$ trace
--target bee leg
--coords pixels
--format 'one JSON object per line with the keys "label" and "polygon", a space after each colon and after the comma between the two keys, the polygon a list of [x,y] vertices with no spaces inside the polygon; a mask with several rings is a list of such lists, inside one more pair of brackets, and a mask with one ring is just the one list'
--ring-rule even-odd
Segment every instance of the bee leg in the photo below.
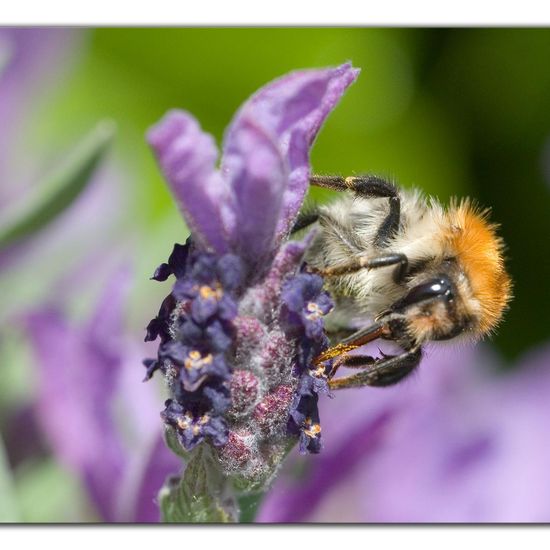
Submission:
{"label": "bee leg", "polygon": [[315,270],[324,277],[329,277],[340,276],[350,274],[364,268],[370,269],[389,266],[398,264],[393,274],[394,282],[399,283],[402,281],[408,270],[408,259],[406,255],[401,253],[389,253],[387,254],[372,258],[364,256],[357,257],[344,264],[317,270]]}
{"label": "bee leg", "polygon": [[320,215],[316,212],[309,212],[311,213],[300,214],[297,219],[293,227],[292,226],[291,235],[311,225],[317,221]]}
{"label": "bee leg", "polygon": [[362,329],[361,329],[342,341],[336,345],[329,348],[315,358],[313,362],[316,366],[330,359],[334,359],[337,366],[339,362],[339,357],[380,337],[389,336],[389,329],[385,323],[380,322],[376,322]]}
{"label": "bee leg", "polygon": [[365,355],[346,355],[341,359],[340,365],[349,368],[363,369],[373,365],[376,363],[377,359],[371,356]]}
{"label": "bee leg", "polygon": [[389,198],[389,210],[388,214],[380,226],[375,237],[374,244],[378,246],[384,246],[398,232],[400,221],[400,199],[398,190],[394,184],[376,176],[370,175],[365,176],[351,176],[346,178],[339,176],[312,176],[310,179],[310,184],[338,191],[351,191],[363,198]]}
{"label": "bee leg", "polygon": [[330,379],[335,375],[337,371],[341,366],[345,366],[347,368],[364,369],[375,364],[377,359],[371,356],[363,355],[355,355],[343,354],[335,359],[332,364],[328,377]]}
{"label": "bee leg", "polygon": [[364,385],[381,387],[396,384],[408,375],[419,365],[421,358],[421,348],[417,347],[396,356],[387,356],[375,362],[374,365],[368,360],[365,370],[359,373],[344,377],[330,380],[329,385],[330,389],[339,389],[366,386]]}

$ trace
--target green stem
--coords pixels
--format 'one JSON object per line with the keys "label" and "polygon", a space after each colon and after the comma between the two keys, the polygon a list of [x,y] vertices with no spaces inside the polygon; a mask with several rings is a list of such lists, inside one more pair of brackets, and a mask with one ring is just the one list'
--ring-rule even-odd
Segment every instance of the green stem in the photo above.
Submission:
{"label": "green stem", "polygon": [[239,508],[230,482],[220,469],[219,463],[214,456],[209,445],[201,444],[191,453],[183,474],[180,478],[172,478],[167,481],[159,494],[159,499],[163,521],[173,523],[222,523],[237,522],[239,515]]}
{"label": "green stem", "polygon": [[259,492],[257,493],[246,494],[238,497],[238,502],[240,510],[239,523],[253,523],[257,514],[260,505],[266,493],[264,492]]}

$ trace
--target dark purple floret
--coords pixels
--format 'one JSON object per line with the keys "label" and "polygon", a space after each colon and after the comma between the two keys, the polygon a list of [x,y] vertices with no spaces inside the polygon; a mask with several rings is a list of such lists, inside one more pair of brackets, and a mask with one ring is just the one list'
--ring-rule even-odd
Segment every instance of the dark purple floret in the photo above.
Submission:
{"label": "dark purple floret", "polygon": [[[176,429],[179,441],[187,451],[208,437],[216,447],[225,444],[227,437],[227,427],[222,415],[230,406],[230,393],[227,385],[231,379],[232,370],[224,355],[230,347],[235,332],[232,323],[237,314],[237,307],[234,293],[242,283],[243,268],[239,258],[230,254],[218,258],[212,254],[193,250],[189,240],[185,246],[176,245],[168,263],[170,273],[177,276],[173,291],[165,300],[157,317],[148,326],[147,339],[161,338],[157,360],[148,359],[145,363],[147,380],[159,369],[169,376],[173,399],[167,402],[167,407],[162,416],[166,423]],[[168,271],[161,266],[158,271]]]}
{"label": "dark purple floret", "polygon": [[205,350],[207,349],[217,353],[224,352],[231,346],[233,330],[231,325],[226,319],[211,318],[208,323],[200,324],[196,323],[190,316],[177,320],[175,330],[177,340],[186,345]]}
{"label": "dark purple floret", "polygon": [[320,393],[329,394],[328,377],[331,366],[330,362],[317,367],[310,367],[301,377],[291,408],[289,423],[289,431],[292,433],[299,433],[300,437],[300,453],[319,453],[322,447],[321,434],[321,428],[318,407],[318,396]]}
{"label": "dark purple floret", "polygon": [[245,273],[242,260],[238,257],[232,254],[226,254],[219,259],[217,263],[217,275],[223,287],[228,291],[236,291],[243,285],[245,277]]}
{"label": "dark purple floret", "polygon": [[291,414],[289,422],[289,431],[292,433],[300,433],[299,449],[302,454],[309,452],[314,454],[319,453],[322,447],[321,430],[318,408],[318,394],[313,391],[309,394],[297,395],[291,409]]}
{"label": "dark purple floret", "polygon": [[143,360],[143,364],[146,368],[146,374],[143,380],[144,381],[151,379],[153,375],[156,371],[160,369],[160,364],[158,360],[148,358],[150,359],[147,359]]}
{"label": "dark purple floret", "polygon": [[322,364],[318,367],[311,365],[301,377],[297,392],[300,395],[307,395],[313,393],[317,393],[330,394],[328,383],[328,375],[331,369],[331,362],[327,362]]}
{"label": "dark purple floret", "polygon": [[282,313],[288,325],[304,333],[307,338],[316,341],[322,340],[324,336],[324,327],[323,316],[330,312],[333,307],[333,303],[329,295],[323,291],[323,279],[318,275],[306,273],[301,273],[287,282],[283,287],[281,298],[283,305]]}
{"label": "dark purple floret", "polygon": [[161,342],[165,342],[170,338],[169,331],[169,327],[170,317],[175,307],[176,302],[172,295],[169,295],[163,300],[157,317],[151,320],[146,329],[146,334],[145,341],[154,341],[157,337],[161,337]]}
{"label": "dark purple floret", "polygon": [[300,452],[318,453],[321,448],[321,431],[317,406],[319,392],[329,394],[328,377],[331,367],[330,363],[314,367],[313,360],[328,347],[328,340],[324,332],[324,317],[334,306],[329,294],[323,290],[323,281],[320,276],[303,272],[286,282],[283,288],[281,297],[282,305],[282,317],[288,328],[301,336],[296,365],[300,378],[290,413],[289,430],[294,433],[300,432]]}
{"label": "dark purple floret", "polygon": [[225,412],[230,406],[230,395],[228,386],[222,381],[209,379],[206,383],[202,384],[199,388],[192,390],[187,390],[180,384],[175,385],[173,391],[173,398],[187,410],[191,411],[195,415],[204,413],[210,410],[214,415],[219,415]]}
{"label": "dark purple floret", "polygon": [[163,263],[158,266],[153,275],[150,279],[161,282],[167,280],[169,276],[173,273],[168,263]]}
{"label": "dark purple floret", "polygon": [[211,439],[213,446],[222,446],[227,442],[228,434],[227,426],[223,418],[219,416],[214,416],[207,411],[202,413],[193,411],[170,399],[166,401],[166,409],[160,414],[166,424],[174,428],[179,441],[186,450],[190,451],[207,437]]}
{"label": "dark purple floret", "polygon": [[180,380],[186,390],[196,389],[202,382],[208,378],[216,377],[222,380],[229,380],[231,373],[230,369],[222,354],[214,354],[207,350],[203,352],[199,349],[183,345],[180,341],[171,340],[159,348],[159,358],[163,361],[167,359],[179,368],[179,374]]}
{"label": "dark purple floret", "polygon": [[226,383],[211,383],[204,386],[203,391],[204,396],[208,401],[211,412],[216,415],[220,415],[226,412],[231,405],[230,389]]}
{"label": "dark purple floret", "polygon": [[151,279],[161,282],[167,280],[169,276],[173,274],[178,278],[183,277],[185,271],[187,258],[189,250],[189,246],[187,242],[186,245],[175,244],[172,252],[168,260],[168,263],[162,263],[156,270],[153,276]]}

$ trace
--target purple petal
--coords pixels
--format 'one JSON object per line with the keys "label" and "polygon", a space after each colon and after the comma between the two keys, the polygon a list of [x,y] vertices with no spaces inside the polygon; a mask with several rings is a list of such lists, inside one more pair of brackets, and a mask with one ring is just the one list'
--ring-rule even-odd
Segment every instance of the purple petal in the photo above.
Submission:
{"label": "purple petal", "polygon": [[203,248],[212,250],[219,254],[227,252],[229,235],[233,233],[235,223],[232,191],[215,168],[218,151],[212,136],[202,131],[195,119],[185,112],[175,110],[167,113],[163,119],[148,131],[147,138],[156,155],[158,162],[171,188],[175,198],[195,239]]}
{"label": "purple petal", "polygon": [[82,478],[101,517],[108,521],[116,521],[117,483],[121,478],[127,462],[119,434],[114,421],[112,407],[122,363],[119,347],[123,336],[121,312],[124,293],[128,280],[128,271],[124,269],[114,275],[101,300],[90,326],[80,329],[70,326],[59,311],[52,308],[39,311],[29,315],[28,326],[32,345],[39,364],[39,384],[37,410],[37,418],[55,454]]}
{"label": "purple petal", "polygon": [[305,329],[306,336],[311,339],[316,340],[321,339],[324,333],[324,322],[322,318],[311,320],[303,317],[303,322]]}
{"label": "purple petal", "polygon": [[298,271],[305,251],[310,244],[314,235],[314,231],[312,231],[301,241],[289,241],[282,246],[274,259],[269,272],[262,286],[262,301],[266,304],[272,304],[272,307],[280,307],[280,289],[286,279]]}
{"label": "purple petal", "polygon": [[282,200],[282,210],[279,216],[277,231],[277,242],[281,240],[291,228],[300,208],[308,188],[310,172],[309,161],[309,151],[322,124],[328,115],[332,111],[347,88],[357,77],[359,72],[348,63],[336,68],[298,71],[289,74],[264,86],[243,105],[232,123],[226,138],[223,163],[225,168],[226,154],[234,148],[233,140],[238,136],[241,125],[245,125],[252,121],[276,142],[287,167],[288,179]]}
{"label": "purple petal", "polygon": [[215,297],[203,298],[199,296],[193,300],[191,306],[191,317],[195,322],[200,324],[204,323],[217,312],[218,308],[218,301]]}
{"label": "purple petal", "polygon": [[195,279],[198,282],[202,284],[210,284],[215,279],[216,273],[216,259],[213,255],[199,254],[193,264],[189,278],[189,280]]}
{"label": "purple petal", "polygon": [[234,299],[226,295],[224,295],[221,299],[218,304],[218,315],[220,319],[228,321],[233,320],[237,316],[238,312],[238,308],[237,304]]}
{"label": "purple petal", "polygon": [[121,477],[125,463],[125,458],[111,415],[110,404],[114,395],[115,383],[120,363],[116,361],[105,361],[105,357],[87,346],[81,334],[70,327],[58,312],[51,309],[32,314],[29,323],[31,340],[39,365],[39,386],[37,410],[37,418],[55,454],[76,473],[81,475],[100,514],[107,521],[115,521],[114,501],[117,489],[117,482]]}
{"label": "purple petal", "polygon": [[222,414],[231,406],[231,400],[229,392],[225,386],[220,384],[214,384],[204,387],[204,395],[210,402],[210,407],[214,415]]}
{"label": "purple petal", "polygon": [[161,282],[166,281],[172,273],[171,267],[167,263],[163,263],[158,266],[153,275],[151,279]]}
{"label": "purple petal", "polygon": [[334,303],[330,296],[326,292],[322,292],[316,299],[316,303],[324,315],[328,314],[334,307]]}
{"label": "purple petal", "polygon": [[244,280],[244,267],[241,260],[237,255],[227,254],[218,260],[217,265],[217,275],[225,291],[232,291],[238,289],[242,284]]}
{"label": "purple petal", "polygon": [[227,330],[224,327],[219,321],[215,320],[205,329],[205,333],[210,345],[210,349],[215,352],[223,352],[227,350],[231,344],[232,341],[230,336],[227,334]]}
{"label": "purple petal", "polygon": [[112,274],[108,283],[99,301],[94,313],[83,332],[91,350],[104,358],[106,369],[111,364],[117,365],[121,358],[121,342],[124,332],[124,307],[130,287],[131,275],[129,266],[124,266]]}
{"label": "purple petal", "polygon": [[194,298],[197,294],[196,284],[194,280],[186,279],[178,279],[174,285],[172,293],[175,299],[179,301],[183,301]]}
{"label": "purple petal", "polygon": [[186,318],[181,324],[179,328],[179,339],[187,345],[191,347],[197,347],[198,344],[202,342],[204,338],[203,329],[189,318]]}
{"label": "purple petal", "polygon": [[175,340],[169,340],[159,346],[159,358],[162,360],[169,359],[179,364],[183,364],[190,350],[180,342]]}
{"label": "purple petal", "polygon": [[182,467],[182,462],[166,445],[160,432],[140,462],[138,471],[135,476],[140,482],[135,486],[135,491],[128,495],[128,500],[132,509],[125,515],[125,521],[131,522],[148,523],[160,521],[160,511],[157,501],[157,497],[160,489],[169,475],[177,474]]}
{"label": "purple petal", "polygon": [[223,446],[227,443],[228,439],[228,431],[227,426],[225,420],[221,417],[214,416],[205,426],[204,429],[205,435],[208,435],[211,439],[213,445],[217,447]]}
{"label": "purple petal", "polygon": [[304,282],[300,275],[291,279],[284,284],[281,295],[281,302],[292,312],[298,313],[302,311],[305,305],[304,290]]}
{"label": "purple petal", "polygon": [[239,221],[233,236],[233,250],[243,258],[249,266],[261,265],[268,254],[272,251],[275,232],[280,216],[283,194],[287,185],[288,175],[284,161],[278,148],[278,144],[254,117],[245,114],[240,116],[227,135],[223,159],[223,176],[233,190],[235,197],[236,216]]}
{"label": "purple petal", "polygon": [[212,137],[202,131],[193,117],[181,111],[170,111],[148,134],[148,140],[194,237],[202,247],[221,254],[231,250],[245,259],[252,273],[268,259],[288,232],[298,213],[309,184],[309,150],[323,122],[348,87],[358,75],[358,71],[347,64],[335,68],[294,72],[265,86],[246,102],[235,117],[226,134],[224,146],[221,173],[215,170],[217,150]]}

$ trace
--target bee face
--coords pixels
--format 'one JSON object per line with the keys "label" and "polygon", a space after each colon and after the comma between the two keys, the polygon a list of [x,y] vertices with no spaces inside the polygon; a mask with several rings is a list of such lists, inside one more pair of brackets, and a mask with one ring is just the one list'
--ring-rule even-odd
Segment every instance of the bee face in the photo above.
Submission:
{"label": "bee face", "polygon": [[459,289],[460,285],[453,276],[459,270],[454,266],[451,272],[440,272],[436,275],[414,285],[403,298],[397,301],[392,307],[392,313],[402,317],[398,321],[394,321],[394,335],[396,330],[402,331],[397,340],[419,344],[431,340],[448,340],[471,331],[476,325],[476,320],[471,311],[470,304],[464,301],[469,299]]}

